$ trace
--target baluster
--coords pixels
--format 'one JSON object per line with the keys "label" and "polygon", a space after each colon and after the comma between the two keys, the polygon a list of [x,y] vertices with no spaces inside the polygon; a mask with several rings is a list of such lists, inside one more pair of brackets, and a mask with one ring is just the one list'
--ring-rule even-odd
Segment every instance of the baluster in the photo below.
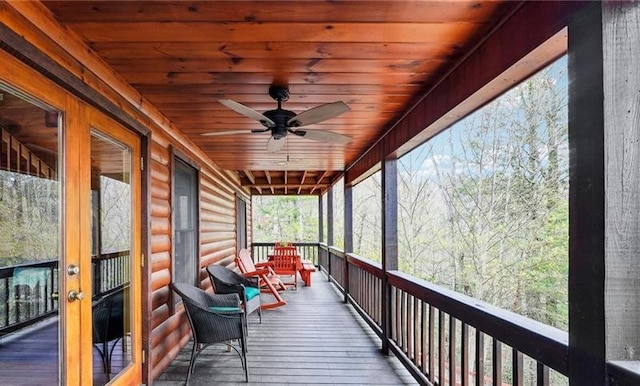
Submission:
{"label": "baluster", "polygon": [[462,321],[461,328],[461,386],[469,386],[469,328],[467,324]]}
{"label": "baluster", "polygon": [[420,347],[420,340],[421,330],[419,318],[419,306],[420,300],[414,297],[413,300],[413,311],[412,324],[414,333],[413,346],[413,363],[419,367],[420,362],[420,358],[421,352]]}
{"label": "baluster", "polygon": [[493,381],[493,386],[502,386],[502,343],[495,338],[493,338],[492,357],[493,366],[492,367],[493,377],[492,375]]}
{"label": "baluster", "polygon": [[401,330],[399,326],[400,325],[401,315],[401,295],[400,290],[399,290],[395,287],[393,287],[395,291],[396,296],[395,297],[395,305],[396,317],[394,318],[396,322],[395,337],[394,337],[398,345],[400,346],[401,336]]}
{"label": "baluster", "polygon": [[440,385],[444,385],[445,373],[445,325],[445,315],[442,310],[438,310],[438,377]]}
{"label": "baluster", "polygon": [[456,321],[453,316],[449,315],[449,385],[456,386],[456,364],[457,360],[456,353]]}
{"label": "baluster", "polygon": [[480,330],[476,329],[476,350],[475,354],[476,366],[476,374],[475,385],[484,385],[484,362],[485,358],[484,345],[484,334]]}
{"label": "baluster", "polygon": [[434,360],[435,356],[434,347],[434,339],[435,317],[434,319],[435,308],[430,305],[429,308],[429,328],[428,326],[429,332],[429,377],[432,382],[435,382],[435,369]]}
{"label": "baluster", "polygon": [[359,274],[362,278],[363,282],[362,288],[361,286],[359,296],[360,297],[367,310],[367,314],[375,321],[375,316],[373,312],[372,303],[371,301],[374,294],[371,284],[371,278],[369,274],[365,271],[361,269],[358,269]]}
{"label": "baluster", "polygon": [[537,386],[549,386],[549,368],[542,363],[541,362],[537,362]]}
{"label": "baluster", "polygon": [[10,324],[9,299],[10,294],[9,289],[9,279],[7,278],[5,279],[4,280],[4,299],[6,299],[7,303],[5,309],[5,317],[3,326],[4,325],[5,326]]}
{"label": "baluster", "polygon": [[513,386],[523,386],[523,354],[516,349],[512,349],[512,360]]}
{"label": "baluster", "polygon": [[406,344],[406,336],[407,330],[406,325],[407,327],[406,320],[406,292],[400,291],[401,298],[400,301],[400,334],[399,345],[402,350],[405,354],[407,353]]}
{"label": "baluster", "polygon": [[406,332],[406,342],[405,340],[407,357],[411,360],[413,360],[412,356],[413,348],[413,302],[414,298],[411,294],[406,294],[406,312],[405,310],[406,316],[405,324]]}
{"label": "baluster", "polygon": [[420,366],[423,374],[428,374],[428,359],[427,355],[429,355],[428,343],[427,339],[428,333],[428,324],[427,318],[428,308],[427,304],[423,301],[421,301],[421,331],[422,329],[421,338],[421,343],[420,345],[422,353],[421,363]]}

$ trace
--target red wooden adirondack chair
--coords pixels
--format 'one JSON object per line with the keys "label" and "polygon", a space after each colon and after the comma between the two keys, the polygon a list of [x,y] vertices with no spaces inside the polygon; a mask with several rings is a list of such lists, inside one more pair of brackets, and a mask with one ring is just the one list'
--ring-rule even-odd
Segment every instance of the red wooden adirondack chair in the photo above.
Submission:
{"label": "red wooden adirondack chair", "polygon": [[273,269],[275,273],[281,276],[293,276],[293,281],[284,283],[286,285],[292,285],[297,291],[297,279],[298,271],[301,267],[300,258],[296,247],[292,246],[279,246],[273,250],[272,254],[269,255],[269,261],[274,263]]}
{"label": "red wooden adirondack chair", "polygon": [[271,303],[266,303],[261,305],[261,309],[266,309],[273,308],[285,305],[286,301],[281,296],[278,291],[281,290],[286,290],[286,286],[282,282],[277,274],[276,275],[272,268],[274,264],[269,262],[255,264],[251,258],[250,253],[247,249],[241,249],[235,259],[237,265],[241,273],[248,277],[258,277],[261,291],[270,293],[275,297],[276,301]]}

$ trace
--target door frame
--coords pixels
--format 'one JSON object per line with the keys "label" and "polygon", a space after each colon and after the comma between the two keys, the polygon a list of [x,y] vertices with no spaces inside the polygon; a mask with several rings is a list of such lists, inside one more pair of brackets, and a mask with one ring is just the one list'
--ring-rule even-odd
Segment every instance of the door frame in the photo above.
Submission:
{"label": "door frame", "polygon": [[[91,239],[92,239],[90,198],[91,186],[91,149],[87,144],[91,144],[91,132],[95,131],[129,148],[130,152],[130,181],[132,201],[131,224],[130,275],[131,279],[130,294],[132,316],[131,333],[131,364],[113,378],[109,385],[123,385],[140,384],[142,377],[142,364],[143,360],[142,349],[142,268],[144,264],[142,258],[142,213],[140,209],[142,204],[141,138],[112,119],[94,109],[88,108],[87,140],[81,152],[84,160],[82,164],[83,169],[83,192],[82,199],[87,200],[89,204],[89,213],[82,218],[89,222],[83,225],[82,238],[82,244],[85,249],[81,256],[86,259],[81,266],[91,268]],[[82,379],[93,379],[93,366],[83,365]],[[91,326],[91,303],[88,312],[83,311],[81,324]],[[83,327],[83,342],[91,342],[91,329]],[[82,352],[92,351],[92,345],[85,345],[81,348]],[[84,276],[91,279],[91,273]]]}
{"label": "door frame", "polygon": [[[91,204],[90,137],[92,128],[124,144],[135,144],[131,149],[131,172],[133,216],[132,249],[131,255],[132,281],[133,320],[132,331],[132,366],[112,380],[111,385],[141,384],[142,380],[143,353],[142,338],[142,313],[143,275],[141,267],[143,260],[142,240],[147,227],[143,226],[142,215],[147,212],[142,209],[143,178],[141,170],[142,146],[146,143],[143,137],[129,130],[93,107],[83,102],[60,87],[51,80],[0,48],[0,82],[23,96],[61,112],[62,124],[59,134],[59,169],[58,174],[61,186],[60,232],[59,287],[60,300],[59,307],[60,329],[59,334],[60,370],[60,382],[65,385],[76,386],[91,384],[93,376],[93,355],[91,317],[92,307],[91,296],[92,290],[91,267]],[[67,302],[66,295],[73,289],[88,295],[80,301]],[[68,275],[65,270],[71,263],[81,268],[80,274]]]}

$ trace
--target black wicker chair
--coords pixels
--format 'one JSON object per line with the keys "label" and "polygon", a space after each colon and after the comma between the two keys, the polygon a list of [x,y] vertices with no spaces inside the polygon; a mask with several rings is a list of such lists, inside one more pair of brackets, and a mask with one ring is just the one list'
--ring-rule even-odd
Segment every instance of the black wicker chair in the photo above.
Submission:
{"label": "black wicker chair", "polygon": [[[245,379],[248,383],[248,368],[246,356],[247,349],[245,332],[246,328],[246,321],[244,312],[240,308],[240,300],[237,294],[210,294],[192,285],[181,283],[173,283],[171,288],[182,298],[193,335],[194,342],[186,380],[187,386],[194,369],[195,359],[208,346],[215,343],[224,343],[235,350],[240,357],[245,374]],[[232,344],[234,340],[238,340],[239,348]]]}
{"label": "black wicker chair", "polygon": [[[99,353],[102,359],[104,371],[109,379],[111,375],[111,360],[113,352],[119,340],[123,338],[125,333],[123,289],[108,295],[97,301],[93,306],[92,312],[93,318],[93,342],[94,346]],[[108,345],[113,342],[111,346]]]}
{"label": "black wicker chair", "polygon": [[258,311],[259,322],[262,323],[262,318],[260,294],[260,290],[257,278],[248,278],[223,266],[216,264],[211,264],[206,269],[208,273],[215,293],[222,294],[237,293],[241,300],[244,306],[244,310],[247,316],[255,311]]}

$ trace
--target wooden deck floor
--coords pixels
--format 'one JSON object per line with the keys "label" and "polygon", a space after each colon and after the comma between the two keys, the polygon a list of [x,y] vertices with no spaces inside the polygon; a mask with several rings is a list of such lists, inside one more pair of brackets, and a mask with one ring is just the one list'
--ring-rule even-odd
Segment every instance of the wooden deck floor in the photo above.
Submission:
{"label": "wooden deck floor", "polygon": [[[311,287],[299,286],[297,291],[288,291],[282,295],[289,304],[279,308],[263,311],[263,324],[258,324],[257,315],[251,315],[249,322],[248,357],[250,385],[385,385],[418,384],[393,355],[386,357],[380,353],[380,340],[362,320],[352,307],[341,302],[341,297],[327,281],[325,274],[315,273]],[[192,386],[219,384],[231,385],[235,384],[246,385],[239,358],[233,351],[227,352],[222,344],[207,348],[198,358],[190,382]],[[163,375],[153,384],[159,386],[184,385],[192,345],[190,342]],[[262,295],[266,301],[269,295]]]}
{"label": "wooden deck floor", "polygon": [[[0,339],[0,386],[35,385],[42,386],[57,385],[59,376],[58,329],[57,318],[52,318],[47,322],[31,327],[9,338]],[[101,359],[97,351],[93,348],[93,385],[105,385],[108,381],[107,376],[103,371]],[[117,374],[123,367],[124,360],[121,342],[116,343],[112,358],[112,373]]]}

